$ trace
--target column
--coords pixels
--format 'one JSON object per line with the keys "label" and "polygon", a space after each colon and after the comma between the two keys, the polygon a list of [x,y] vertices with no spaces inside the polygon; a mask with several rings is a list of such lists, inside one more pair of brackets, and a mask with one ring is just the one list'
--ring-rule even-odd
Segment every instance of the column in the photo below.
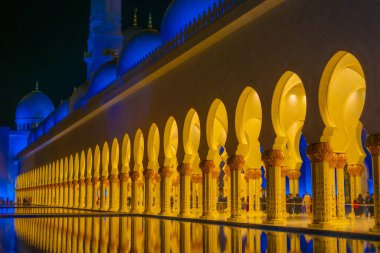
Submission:
{"label": "column", "polygon": [[224,193],[227,198],[226,208],[225,212],[228,213],[232,212],[231,211],[231,175],[231,171],[229,167],[230,166],[225,166],[224,171],[225,175],[224,188]]}
{"label": "column", "polygon": [[366,145],[368,150],[370,151],[372,159],[372,164],[373,174],[372,172],[373,180],[374,203],[374,208],[375,224],[371,231],[379,233],[380,231],[380,177],[380,173],[379,175],[380,169],[379,165],[380,163],[380,134],[374,134],[376,135],[371,135],[367,138]]}
{"label": "column", "polygon": [[329,183],[330,190],[329,192],[331,201],[330,202],[331,210],[332,220],[335,220],[336,218],[336,193],[335,174],[335,169],[337,164],[338,158],[337,154],[336,153],[332,153],[329,162],[329,177],[328,177],[330,182]]}
{"label": "column", "polygon": [[347,159],[346,154],[342,153],[337,153],[336,176],[337,194],[336,199],[337,197],[337,203],[336,207],[337,211],[337,220],[338,218],[340,223],[342,219],[343,220],[346,219],[345,210],[345,204],[344,183],[344,168],[347,162]]}
{"label": "column", "polygon": [[87,178],[85,179],[86,189],[86,209],[92,209],[93,199],[93,186],[91,178]]}
{"label": "column", "polygon": [[73,206],[74,208],[78,208],[79,206],[79,185],[77,180],[73,180],[73,189],[74,187],[73,192],[74,192],[73,199],[74,197],[73,202]]}
{"label": "column", "polygon": [[210,160],[205,160],[200,163],[200,167],[202,171],[202,177],[203,199],[203,212],[201,218],[207,219],[211,219],[215,218],[214,216],[212,205],[213,199],[212,201],[212,196],[213,192],[211,188],[213,187],[212,180],[212,171],[215,170],[215,165],[214,161]]}
{"label": "column", "polygon": [[301,174],[300,170],[298,169],[294,169],[287,171],[287,175],[289,179],[289,192],[293,194],[294,196],[299,193],[299,178]]}
{"label": "column", "polygon": [[237,156],[232,156],[227,159],[227,164],[230,169],[231,181],[231,193],[229,197],[230,197],[231,203],[231,215],[229,219],[229,220],[236,221],[241,220],[243,219],[242,215],[241,204],[240,187],[241,183],[241,174],[243,167],[245,163],[244,157],[240,155],[235,155]]}
{"label": "column", "polygon": [[137,181],[140,175],[141,174],[137,171],[131,171],[130,173],[131,183],[132,181],[131,194],[131,206],[130,213],[139,213],[138,204],[138,188]]}
{"label": "column", "polygon": [[99,193],[98,188],[99,178],[100,177],[93,177],[92,183],[93,185],[93,189],[92,194],[93,192],[92,209],[95,210],[99,210],[100,199],[98,203]]}
{"label": "column", "polygon": [[86,205],[85,199],[86,197],[86,184],[84,179],[80,179],[79,182],[79,208],[80,208],[84,209]]}
{"label": "column", "polygon": [[161,185],[160,183],[161,192],[160,190],[161,196],[161,210],[160,215],[169,215],[171,214],[170,197],[170,182],[172,173],[172,168],[166,166],[159,168],[159,173],[161,177]]}
{"label": "column", "polygon": [[247,194],[249,201],[249,209],[247,214],[249,218],[253,218],[261,216],[260,215],[260,198],[257,185],[261,176],[261,170],[259,169],[255,169],[251,168],[246,170],[245,176],[247,180]]}
{"label": "column", "polygon": [[151,169],[146,169],[143,171],[143,175],[145,180],[145,208],[144,213],[147,214],[153,214],[153,189],[154,171]]}
{"label": "column", "polygon": [[119,210],[120,206],[119,199],[120,201],[120,182],[117,174],[112,174],[110,177],[111,189],[111,193],[110,191],[111,196],[111,200],[110,211],[116,212]]}
{"label": "column", "polygon": [[283,215],[282,199],[283,194],[281,184],[282,186],[281,177],[281,168],[284,161],[284,155],[282,151],[278,150],[271,150],[269,151],[265,151],[262,155],[262,159],[264,163],[266,168],[267,178],[267,218],[266,223],[275,224],[284,224],[285,222]]}
{"label": "column", "polygon": [[63,205],[64,207],[68,207],[69,205],[69,183],[67,182],[63,182],[64,192],[63,201]]}
{"label": "column", "polygon": [[325,142],[319,142],[321,143],[310,144],[307,148],[306,152],[312,164],[312,184],[313,200],[312,204],[313,216],[313,222],[308,226],[323,227],[331,227],[332,216],[331,203],[331,194],[329,194],[331,190],[329,176],[330,176],[329,169],[330,171],[329,161],[331,157],[332,151],[329,143]]}
{"label": "column", "polygon": [[129,178],[128,174],[124,173],[120,173],[119,176],[121,190],[120,205],[120,212],[127,212],[128,210],[128,206],[127,204],[128,200],[127,190],[128,178]]}
{"label": "column", "polygon": [[180,212],[179,216],[182,217],[191,217],[190,204],[190,196],[191,198],[190,191],[190,178],[192,170],[191,164],[184,163],[184,164],[179,165],[177,169],[180,175]]}
{"label": "column", "polygon": [[286,208],[286,178],[287,172],[288,170],[286,166],[281,166],[281,204],[283,216],[284,218],[288,216],[288,214]]}
{"label": "column", "polygon": [[65,183],[61,182],[59,184],[59,206],[62,207],[63,207],[64,203],[64,184]]}
{"label": "column", "polygon": [[109,209],[109,181],[107,176],[102,176],[100,181],[101,183],[100,203],[100,209],[106,211]]}

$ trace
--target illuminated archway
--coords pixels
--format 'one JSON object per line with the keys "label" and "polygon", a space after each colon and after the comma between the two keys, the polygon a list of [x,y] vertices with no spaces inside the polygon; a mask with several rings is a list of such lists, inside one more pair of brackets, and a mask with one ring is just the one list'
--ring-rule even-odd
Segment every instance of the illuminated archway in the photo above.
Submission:
{"label": "illuminated archway", "polygon": [[154,170],[154,172],[157,172],[158,168],[159,168],[158,159],[160,148],[160,140],[159,131],[157,126],[154,122],[150,128],[148,136],[147,150],[148,158],[148,168]]}
{"label": "illuminated archway", "polygon": [[96,145],[94,153],[93,176],[93,193],[94,197],[93,202],[93,209],[97,210],[98,209],[100,208],[100,199],[101,195],[100,180],[99,182],[100,176],[100,170],[101,156],[100,149],[99,145]]}
{"label": "illuminated archway", "polygon": [[102,167],[101,178],[101,197],[100,208],[103,210],[108,210],[109,208],[109,182],[108,178],[109,174],[109,163],[110,155],[108,142],[106,141],[103,145],[102,150],[102,154],[101,163]]}
{"label": "illuminated archway", "polygon": [[130,138],[128,134],[125,134],[123,138],[121,154],[121,158],[122,164],[120,179],[121,181],[121,196],[120,211],[123,212],[127,212],[128,210],[128,200],[130,197],[130,193],[131,181],[129,175],[130,168],[131,150],[131,143]]}
{"label": "illuminated archway", "polygon": [[[69,161],[68,157],[65,157],[64,164],[64,177],[63,181],[64,183],[64,189],[63,206],[66,207],[67,207],[69,203]],[[45,172],[44,173],[45,175]]]}
{"label": "illuminated archway", "polygon": [[142,173],[143,168],[144,146],[144,137],[141,129],[138,129],[135,135],[133,149],[134,160],[134,164],[133,171],[131,171],[132,190],[131,207],[131,212],[141,212],[143,207],[144,191],[144,185]]}
{"label": "illuminated archway", "polygon": [[148,164],[147,169],[144,173],[145,181],[145,196],[146,198],[145,213],[153,213],[157,213],[159,210],[159,205],[160,193],[159,189],[160,187],[158,177],[158,172],[159,166],[158,159],[160,148],[160,140],[159,131],[157,126],[154,122],[150,128],[148,136],[147,150],[148,158]]}
{"label": "illuminated archway", "polygon": [[86,161],[86,155],[84,151],[85,150],[82,150],[80,155],[79,174],[79,208],[85,208],[86,186],[85,183],[85,179]]}
{"label": "illuminated archway", "polygon": [[86,209],[90,209],[92,208],[93,200],[93,187],[92,182],[93,164],[93,157],[92,150],[90,147],[87,152],[86,169]]}
{"label": "illuminated archway", "polygon": [[119,144],[116,138],[115,137],[112,143],[111,156],[111,190],[111,201],[110,210],[113,211],[118,211],[119,209],[120,188],[119,185],[119,168],[118,170],[119,165],[120,153]]}

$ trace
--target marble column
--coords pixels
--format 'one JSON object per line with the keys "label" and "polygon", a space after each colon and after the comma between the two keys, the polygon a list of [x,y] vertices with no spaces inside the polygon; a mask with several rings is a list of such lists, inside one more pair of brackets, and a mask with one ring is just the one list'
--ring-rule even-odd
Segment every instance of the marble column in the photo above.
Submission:
{"label": "marble column", "polygon": [[285,166],[281,166],[281,204],[283,215],[284,218],[288,216],[288,214],[286,208],[286,179],[288,168]]}
{"label": "marble column", "polygon": [[257,185],[259,182],[262,173],[259,167],[256,169],[250,168],[246,171],[245,175],[247,182],[247,194],[249,201],[249,209],[247,215],[249,218],[253,218],[261,216],[260,207],[260,195],[259,188]]}
{"label": "marble column", "polygon": [[371,228],[372,233],[373,232],[380,233],[380,165],[379,167],[380,161],[380,134],[373,134],[368,137],[366,141],[366,146],[369,151],[370,151],[372,159],[372,166],[373,174],[372,172],[373,179],[373,183],[374,203],[374,210],[375,224],[373,228]]}
{"label": "marble column", "polygon": [[153,197],[154,197],[153,193],[153,189],[154,171],[151,169],[145,169],[143,172],[143,174],[145,182],[145,208],[144,213],[147,214],[153,214]]}
{"label": "marble column", "polygon": [[[62,207],[63,207],[64,203],[64,184],[65,183],[61,182],[59,184],[59,206]],[[40,195],[41,193],[40,200],[42,196],[42,194],[41,189],[40,191]]]}
{"label": "marble column", "polygon": [[120,183],[119,178],[117,174],[112,174],[110,177],[110,188],[111,186],[110,193],[110,211],[115,212],[116,212],[119,210],[120,190]]}
{"label": "marble column", "polygon": [[284,155],[282,151],[278,150],[271,150],[265,151],[262,155],[262,159],[264,163],[266,168],[267,178],[267,218],[266,223],[275,224],[284,224],[285,222],[283,215],[283,208],[282,206],[283,202],[282,198],[283,194],[281,184],[282,186],[281,177],[281,168],[283,164],[284,160]]}
{"label": "marble column", "polygon": [[[92,193],[93,193],[92,205],[92,209],[95,210],[99,210],[100,206],[99,192],[98,191],[99,177],[93,177],[92,183],[93,189]],[[99,198],[99,203],[98,201]]]}
{"label": "marble column", "polygon": [[244,157],[240,155],[239,155],[228,157],[227,164],[230,169],[231,177],[231,193],[229,197],[230,197],[231,203],[231,215],[229,219],[229,220],[236,221],[241,220],[243,219],[241,207],[241,203],[240,188],[242,183],[241,180],[241,174],[243,167],[245,163]]}
{"label": "marble column", "polygon": [[130,176],[132,184],[131,191],[131,206],[130,213],[138,213],[140,212],[138,206],[138,188],[137,181],[140,175],[141,174],[137,171],[131,171],[129,176]]}
{"label": "marble column", "polygon": [[79,185],[77,180],[74,180],[73,183],[74,192],[73,199],[73,206],[74,208],[78,208],[79,206]]}
{"label": "marble column", "polygon": [[337,213],[337,219],[341,220],[346,219],[345,210],[345,195],[344,186],[345,188],[344,179],[344,168],[347,162],[347,159],[346,154],[342,153],[337,153],[336,176],[337,194],[336,199],[337,197],[337,203],[336,207]]}
{"label": "marble column", "polygon": [[313,200],[312,204],[313,216],[313,221],[309,226],[325,228],[326,227],[332,227],[331,193],[330,181],[329,179],[330,173],[329,162],[332,155],[332,151],[329,143],[325,142],[319,142],[321,143],[310,144],[307,148],[306,152],[312,164],[312,184]]}
{"label": "marble column", "polygon": [[212,190],[213,184],[212,182],[213,178],[212,174],[213,170],[216,170],[214,161],[212,160],[205,160],[200,163],[200,167],[202,171],[202,177],[203,199],[203,212],[201,218],[208,219],[213,219],[215,218],[212,205],[213,203],[213,196],[212,196],[214,191]]}
{"label": "marble column", "polygon": [[299,193],[299,178],[301,175],[301,173],[299,169],[292,169],[287,171],[287,175],[289,179],[289,192],[293,194],[294,196]]}
{"label": "marble column", "polygon": [[332,153],[330,158],[329,161],[329,174],[328,178],[330,182],[329,181],[330,192],[329,190],[330,197],[331,217],[333,222],[336,218],[336,193],[335,174],[335,169],[338,161],[338,157],[336,153]]}
{"label": "marble column", "polygon": [[160,191],[161,195],[161,210],[160,215],[171,215],[171,210],[170,195],[171,197],[170,190],[170,186],[172,173],[172,168],[166,166],[159,168],[159,173],[161,178],[161,182],[160,187],[161,187]]}
{"label": "marble column", "polygon": [[183,163],[185,164],[180,164],[177,169],[179,173],[180,177],[180,211],[179,216],[182,217],[191,217],[190,202],[190,196],[191,198],[190,189],[190,183],[191,183],[190,179],[192,171],[192,169],[191,164]]}
{"label": "marble column", "polygon": [[[64,192],[63,201],[63,205],[64,207],[68,207],[69,203],[69,183],[67,182],[63,182]],[[44,195],[45,193],[45,188],[44,190]],[[45,199],[45,196],[44,197]]]}
{"label": "marble column", "polygon": [[126,173],[121,173],[119,174],[120,186],[120,195],[121,193],[120,202],[120,212],[127,212],[128,210],[128,191],[127,187],[129,175]]}
{"label": "marble column", "polygon": [[85,179],[86,189],[86,204],[85,208],[88,209],[92,209],[93,199],[93,186],[91,178],[87,178]]}
{"label": "marble column", "polygon": [[79,182],[79,208],[84,209],[86,205],[85,199],[86,197],[86,186],[85,179],[80,179]]}
{"label": "marble column", "polygon": [[110,210],[109,209],[109,187],[110,183],[108,177],[106,176],[102,176],[100,182],[101,182],[101,186],[100,203],[100,209],[106,211]]}
{"label": "marble column", "polygon": [[74,192],[73,183],[74,182],[70,181],[68,183],[68,194],[69,192],[68,196],[69,194],[68,199],[68,207],[72,208],[73,206],[73,200]]}

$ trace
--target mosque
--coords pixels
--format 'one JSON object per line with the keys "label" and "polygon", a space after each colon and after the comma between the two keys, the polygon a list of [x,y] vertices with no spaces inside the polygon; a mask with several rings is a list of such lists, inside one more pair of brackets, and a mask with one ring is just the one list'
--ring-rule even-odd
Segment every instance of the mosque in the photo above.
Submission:
{"label": "mosque", "polygon": [[[87,81],[75,90],[71,96],[56,107],[44,93],[36,89],[21,100],[16,111],[16,131],[1,127],[1,194],[21,203],[27,197],[33,204],[83,209],[216,219],[223,198],[228,218],[233,221],[262,217],[259,199],[265,196],[268,204],[266,218],[268,223],[285,224],[285,194],[290,193],[303,195],[308,192],[313,197],[313,219],[310,226],[327,227],[347,219],[346,203],[350,204],[360,194],[373,193],[375,198],[375,231],[380,230],[379,182],[380,120],[378,116],[380,87],[377,83],[380,76],[380,21],[378,17],[379,3],[374,0],[365,1],[347,0],[292,1],[276,0],[173,0],[163,18],[160,31],[153,29],[151,17],[145,28],[139,27],[136,10],[132,26],[123,31],[121,27],[121,0],[92,0],[88,49],[84,56],[87,67]],[[245,213],[241,209],[242,200],[250,205]]]}

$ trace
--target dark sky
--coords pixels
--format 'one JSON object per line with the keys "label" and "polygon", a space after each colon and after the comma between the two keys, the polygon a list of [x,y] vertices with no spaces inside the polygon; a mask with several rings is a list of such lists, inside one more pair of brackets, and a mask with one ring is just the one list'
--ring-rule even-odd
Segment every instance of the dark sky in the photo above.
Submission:
{"label": "dark sky", "polygon": [[[87,48],[87,40],[89,28],[90,0],[24,0],[22,1],[0,1],[0,8],[0,126],[14,126],[14,115],[18,101],[26,94],[34,90],[35,80],[39,81],[40,90],[47,94],[57,107],[61,99],[69,98],[73,90],[74,86],[78,86],[86,80],[86,66],[83,60],[83,53]],[[146,27],[149,13],[152,12],[154,28],[158,29],[163,15],[171,0],[122,0],[123,28],[129,27],[132,22],[132,15],[134,6],[138,8],[139,27]]]}

